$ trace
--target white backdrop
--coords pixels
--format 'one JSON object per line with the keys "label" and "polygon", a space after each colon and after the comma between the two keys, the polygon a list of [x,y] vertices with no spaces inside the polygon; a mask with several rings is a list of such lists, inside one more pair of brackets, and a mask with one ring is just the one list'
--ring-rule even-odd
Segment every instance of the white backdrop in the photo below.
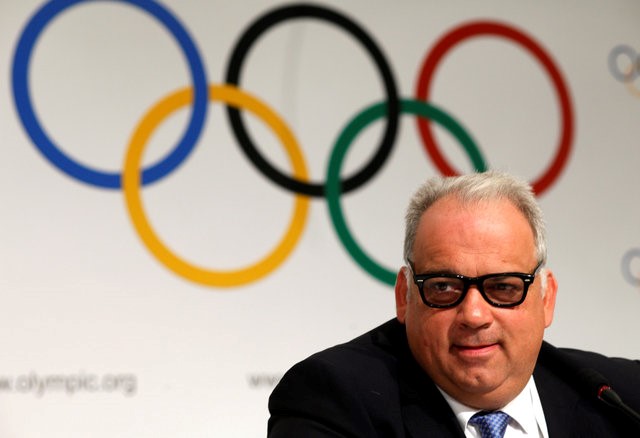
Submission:
{"label": "white backdrop", "polygon": [[[95,1],[69,5],[28,0],[0,0],[0,146],[1,150],[0,279],[0,435],[4,437],[250,437],[266,435],[267,398],[278,377],[295,362],[320,349],[349,339],[394,316],[393,288],[361,267],[343,246],[333,225],[325,197],[311,198],[307,218],[293,220],[303,231],[282,261],[250,282],[229,286],[204,285],[159,260],[136,231],[123,192],[79,180],[39,152],[44,140],[33,135],[40,128],[56,148],[82,167],[117,174],[123,170],[131,139],[146,113],[168,94],[193,84],[187,56],[151,2]],[[640,3],[633,1],[598,2],[422,1],[384,2],[319,2],[358,23],[387,57],[401,99],[414,99],[421,65],[442,37],[471,22],[490,21],[529,36],[550,57],[568,91],[574,129],[568,159],[540,197],[549,225],[550,264],[560,283],[556,319],[546,338],[557,345],[591,349],[610,355],[640,357],[640,191],[640,57]],[[260,262],[288,231],[296,196],[273,182],[246,158],[215,92],[199,139],[183,164],[141,191],[146,218],[169,250],[187,263],[211,270],[237,270]],[[269,28],[255,41],[243,65],[240,89],[267,105],[295,135],[301,156],[313,182],[324,182],[333,146],[347,123],[363,109],[386,98],[379,71],[357,40],[327,20],[289,19]],[[501,36],[473,35],[451,44],[436,67],[428,101],[452,116],[471,135],[488,166],[511,171],[533,181],[543,175],[555,156],[564,126],[557,95],[547,71],[531,52]],[[441,171],[425,152],[414,115],[402,114],[391,154],[382,168],[357,189],[339,197],[350,232],[375,263],[392,272],[401,265],[402,218],[408,198],[420,181]],[[223,85],[234,45],[253,21],[283,3],[253,0],[241,2],[163,1],[160,9],[176,20],[195,49],[191,62],[200,62],[208,85]],[[151,130],[143,161],[146,168],[172,151],[190,119],[191,105],[176,106]],[[293,169],[282,144],[259,117],[244,114],[261,155],[288,176]],[[364,130],[349,150],[341,175],[351,175],[372,158],[387,123],[382,119]],[[475,168],[454,137],[437,127],[435,141],[449,163],[461,173]],[[18,115],[31,107],[37,124]],[[15,100],[26,89],[28,99]],[[230,282],[244,278],[232,273]]]}

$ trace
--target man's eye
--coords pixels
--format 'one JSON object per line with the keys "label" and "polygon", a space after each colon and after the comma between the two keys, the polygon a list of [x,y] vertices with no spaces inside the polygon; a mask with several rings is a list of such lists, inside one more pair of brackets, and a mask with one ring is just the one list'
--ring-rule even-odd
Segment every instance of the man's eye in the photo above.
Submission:
{"label": "man's eye", "polygon": [[517,287],[513,284],[505,283],[498,283],[492,285],[492,289],[506,292],[517,289],[515,288]]}
{"label": "man's eye", "polygon": [[521,293],[524,288],[524,284],[520,278],[514,277],[502,277],[504,278],[499,278],[485,281],[484,287],[486,292],[490,292],[508,294],[510,293],[515,294]]}
{"label": "man's eye", "polygon": [[433,293],[455,293],[460,290],[460,286],[458,282],[445,279],[433,279],[428,282],[427,286],[429,291]]}

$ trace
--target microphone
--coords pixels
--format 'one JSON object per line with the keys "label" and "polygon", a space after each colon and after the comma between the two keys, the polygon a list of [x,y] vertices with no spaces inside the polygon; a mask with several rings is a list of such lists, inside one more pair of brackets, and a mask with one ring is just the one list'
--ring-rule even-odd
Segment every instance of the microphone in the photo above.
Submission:
{"label": "microphone", "polygon": [[588,368],[581,368],[577,370],[576,376],[588,387],[590,395],[595,395],[599,400],[612,407],[620,411],[635,421],[640,425],[640,414],[624,403],[620,396],[613,390],[604,376],[594,369]]}

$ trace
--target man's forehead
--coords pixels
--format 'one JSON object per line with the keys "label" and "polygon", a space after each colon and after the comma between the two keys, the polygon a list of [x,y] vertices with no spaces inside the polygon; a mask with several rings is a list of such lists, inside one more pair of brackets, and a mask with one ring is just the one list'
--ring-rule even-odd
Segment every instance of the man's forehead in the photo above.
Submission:
{"label": "man's forehead", "polygon": [[439,200],[423,212],[417,231],[414,249],[419,251],[434,250],[438,247],[445,250],[449,243],[453,246],[466,247],[485,250],[505,250],[504,246],[510,244],[520,250],[530,245],[533,253],[535,249],[535,240],[534,231],[529,221],[519,208],[510,200],[503,198],[495,198],[466,201],[454,196],[448,196]]}

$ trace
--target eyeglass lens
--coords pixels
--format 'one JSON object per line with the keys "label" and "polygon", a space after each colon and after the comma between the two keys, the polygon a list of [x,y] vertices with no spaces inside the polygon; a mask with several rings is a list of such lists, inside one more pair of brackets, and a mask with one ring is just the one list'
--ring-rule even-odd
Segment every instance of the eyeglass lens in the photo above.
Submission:
{"label": "eyeglass lens", "polygon": [[[514,276],[498,276],[486,278],[478,286],[492,302],[499,304],[510,304],[518,302],[522,297],[525,287],[524,279]],[[446,277],[436,277],[424,280],[423,287],[424,297],[429,302],[438,305],[447,305],[456,302],[469,286],[463,279]]]}

